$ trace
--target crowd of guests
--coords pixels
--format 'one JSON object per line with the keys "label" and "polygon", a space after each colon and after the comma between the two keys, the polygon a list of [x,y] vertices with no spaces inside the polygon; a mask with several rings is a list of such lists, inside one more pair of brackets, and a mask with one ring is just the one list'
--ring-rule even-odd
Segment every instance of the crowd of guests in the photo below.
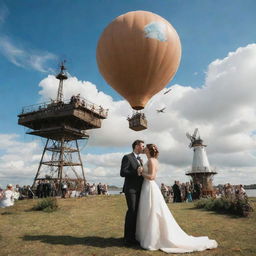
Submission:
{"label": "crowd of guests", "polygon": [[58,184],[52,181],[46,180],[39,180],[33,190],[31,186],[24,186],[20,187],[18,184],[14,187],[11,183],[7,185],[6,189],[0,188],[0,208],[4,208],[6,207],[13,206],[16,199],[17,200],[29,199],[38,198],[43,198],[59,196],[63,198],[72,197],[80,197],[90,195],[109,195],[108,188],[107,184],[98,183],[97,186],[94,182],[93,184],[87,183],[84,190],[82,191],[74,189],[73,183],[67,182],[62,182],[60,188],[60,193],[58,190]]}
{"label": "crowd of guests", "polygon": [[231,185],[230,183],[226,183],[228,184],[222,185],[224,186],[220,185],[216,188],[216,195],[215,193],[216,198],[227,197],[225,198],[236,199],[243,199],[247,198],[247,195],[245,190],[242,184],[238,185]]}
{"label": "crowd of guests", "polygon": [[99,183],[96,185],[94,182],[93,184],[87,183],[86,186],[85,191],[85,195],[109,195],[108,188],[107,184],[103,184]]}
{"label": "crowd of guests", "polygon": [[164,198],[167,203],[172,201],[172,202],[176,203],[181,202],[191,202],[194,200],[200,199],[202,195],[202,185],[198,183],[195,183],[195,184],[191,182],[181,183],[179,181],[175,181],[173,185],[171,186],[166,186],[163,182],[161,185],[161,191]]}
{"label": "crowd of guests", "polygon": [[[97,183],[99,184],[91,183],[93,184],[87,183],[83,191],[76,191],[71,183],[65,182],[61,182],[61,195],[58,191],[58,184],[55,183],[48,180],[40,180],[36,185],[35,189],[32,189],[30,185],[21,187],[17,184],[14,188],[12,184],[8,184],[5,190],[0,188],[0,208],[4,208],[6,207],[13,206],[15,200],[29,199],[36,198],[44,198],[48,197],[61,196],[62,198],[73,197],[79,197],[91,195],[109,195],[108,188],[108,184]],[[161,185],[161,191],[164,198],[167,203],[171,202],[175,203],[182,202],[191,202],[194,200],[199,200],[202,196],[202,185],[199,183],[188,182],[184,183],[180,183],[179,181],[175,181],[172,186],[168,186],[163,183]],[[224,185],[219,185],[215,188],[214,193],[214,197],[218,198],[222,197],[231,198],[243,199],[247,197],[246,192],[243,185],[232,185],[228,183]]]}
{"label": "crowd of guests", "polygon": [[[58,195],[59,186],[57,182],[46,180],[39,180],[36,185],[35,188],[35,196],[39,198],[53,197]],[[66,182],[63,182],[62,181],[60,190],[61,190],[62,197],[66,197],[67,190],[67,186]]]}
{"label": "crowd of guests", "polygon": [[[202,186],[203,185],[198,182],[194,183],[191,181],[192,182],[180,183],[179,181],[175,181],[173,185],[174,186],[166,186],[163,182],[161,185],[161,191],[164,198],[167,203],[172,202],[176,203],[179,202],[192,202],[193,200],[197,200],[201,198],[202,198]],[[232,185],[228,183],[224,185],[219,185],[214,189],[213,194],[212,196],[216,198],[226,197],[227,198],[232,198],[243,199],[247,197],[246,192],[243,186],[244,185]]]}
{"label": "crowd of guests", "polygon": [[[61,193],[62,198],[71,197],[80,197],[90,195],[97,195],[95,194],[102,195],[108,195],[108,188],[107,184],[102,184],[100,183],[96,185],[95,183],[91,184],[90,183],[86,183],[84,190],[80,190],[75,187],[77,186],[69,182],[62,182],[60,187]],[[39,198],[49,197],[51,196],[53,197],[58,195],[58,184],[46,180],[44,181],[39,181],[39,182],[36,189],[36,196]]]}

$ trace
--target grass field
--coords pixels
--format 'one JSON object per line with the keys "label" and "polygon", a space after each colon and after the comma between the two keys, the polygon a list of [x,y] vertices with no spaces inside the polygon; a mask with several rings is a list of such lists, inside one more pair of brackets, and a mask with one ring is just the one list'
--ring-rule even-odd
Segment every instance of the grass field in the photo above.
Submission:
{"label": "grass field", "polygon": [[[31,255],[44,255],[105,256],[132,256],[153,255],[155,256],[168,255],[160,251],[146,251],[138,247],[130,248],[124,247],[122,240],[123,232],[124,217],[126,210],[126,205],[124,196],[120,195],[114,195],[110,196],[91,196],[84,198],[62,199],[58,199],[58,203],[60,207],[58,211],[50,213],[30,210],[36,204],[37,200],[26,200],[16,202],[15,206],[10,208],[0,209],[0,255],[20,255],[24,256]],[[197,256],[233,256],[237,255],[252,256],[256,256],[256,211],[248,218],[242,218],[226,215],[219,214],[199,209],[195,209],[193,203],[188,203],[172,204],[168,205],[177,221],[184,230],[189,234],[196,236],[206,235],[218,241],[219,245],[217,249],[200,252],[191,253],[190,255]],[[256,207],[256,199],[253,198],[254,210]]]}

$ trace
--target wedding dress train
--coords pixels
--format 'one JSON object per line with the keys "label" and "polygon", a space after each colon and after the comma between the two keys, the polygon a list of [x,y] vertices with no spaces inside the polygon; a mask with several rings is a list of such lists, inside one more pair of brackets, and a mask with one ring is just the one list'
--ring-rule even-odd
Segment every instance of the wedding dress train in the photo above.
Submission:
{"label": "wedding dress train", "polygon": [[[194,237],[187,234],[182,230],[175,220],[164,200],[164,199],[158,186],[154,180],[149,180],[144,178],[140,198],[137,218],[136,233],[136,239],[139,241],[142,248],[150,250],[161,250],[167,253],[184,253],[196,251],[202,251],[208,249],[216,248],[218,245],[215,240],[211,240],[206,236],[198,237]],[[147,170],[147,165],[144,166],[144,171]]]}

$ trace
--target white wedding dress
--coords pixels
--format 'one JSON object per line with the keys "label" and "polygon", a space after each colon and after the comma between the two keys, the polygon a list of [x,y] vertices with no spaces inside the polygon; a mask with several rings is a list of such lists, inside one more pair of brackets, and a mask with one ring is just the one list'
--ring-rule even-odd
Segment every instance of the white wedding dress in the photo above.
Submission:
{"label": "white wedding dress", "polygon": [[[202,251],[208,249],[216,248],[218,245],[215,240],[210,240],[207,236],[199,237],[194,237],[185,233],[177,223],[164,200],[164,199],[158,186],[155,181],[144,178],[140,198],[137,218],[136,233],[136,238],[140,243],[141,247],[148,250],[161,250],[167,253],[184,253],[196,251]],[[147,163],[144,167],[144,172],[148,172]]]}

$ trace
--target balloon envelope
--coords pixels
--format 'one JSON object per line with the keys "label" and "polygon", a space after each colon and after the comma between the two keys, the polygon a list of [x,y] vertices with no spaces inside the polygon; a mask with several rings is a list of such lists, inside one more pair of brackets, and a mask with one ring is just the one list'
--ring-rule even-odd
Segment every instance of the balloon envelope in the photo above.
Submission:
{"label": "balloon envelope", "polygon": [[181,55],[181,47],[179,37],[177,33],[170,23],[160,16],[150,12],[142,11],[129,12],[114,19],[104,30],[99,40],[97,48],[97,61],[99,69],[108,84],[127,100],[134,109],[138,110],[143,108],[151,97],[164,88],[173,77],[178,68]]}

